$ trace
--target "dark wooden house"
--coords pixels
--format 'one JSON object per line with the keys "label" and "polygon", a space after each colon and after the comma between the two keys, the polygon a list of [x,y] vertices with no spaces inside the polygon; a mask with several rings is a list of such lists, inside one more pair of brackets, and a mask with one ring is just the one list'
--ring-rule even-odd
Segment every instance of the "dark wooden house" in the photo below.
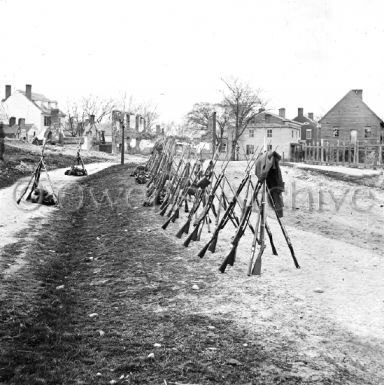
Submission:
{"label": "dark wooden house", "polygon": [[376,113],[371,110],[363,100],[363,90],[359,89],[355,89],[350,91],[333,107],[319,120],[321,127],[320,132],[320,136],[324,143],[355,144],[353,143],[369,144],[382,143],[384,132],[384,122]]}

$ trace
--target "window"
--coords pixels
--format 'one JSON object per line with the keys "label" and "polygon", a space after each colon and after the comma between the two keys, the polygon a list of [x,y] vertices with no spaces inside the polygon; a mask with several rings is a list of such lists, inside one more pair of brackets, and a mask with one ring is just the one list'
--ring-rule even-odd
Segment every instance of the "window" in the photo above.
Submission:
{"label": "window", "polygon": [[340,131],[339,127],[333,127],[333,137],[339,137],[339,131]]}
{"label": "window", "polygon": [[367,138],[371,137],[372,131],[371,133],[371,128],[372,127],[368,126],[366,127],[365,128],[365,138]]}
{"label": "window", "polygon": [[272,149],[272,144],[268,144],[267,147],[267,151],[273,150]]}
{"label": "window", "polygon": [[254,145],[246,145],[246,155],[254,154]]}
{"label": "window", "polygon": [[311,129],[307,129],[306,132],[306,139],[312,139],[312,131]]}
{"label": "window", "polygon": [[50,126],[51,124],[51,117],[49,116],[44,116],[44,126]]}
{"label": "window", "polygon": [[254,131],[255,130],[251,129],[249,131],[249,137],[254,137]]}
{"label": "window", "polygon": [[272,137],[272,129],[267,129],[267,137]]}

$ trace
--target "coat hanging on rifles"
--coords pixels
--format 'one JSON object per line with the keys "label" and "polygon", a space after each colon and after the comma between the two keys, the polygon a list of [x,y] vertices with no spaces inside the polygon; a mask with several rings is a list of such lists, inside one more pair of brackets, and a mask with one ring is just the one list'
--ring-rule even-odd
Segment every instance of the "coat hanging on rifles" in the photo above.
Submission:
{"label": "coat hanging on rifles", "polygon": [[285,190],[283,189],[285,188],[279,164],[281,157],[277,152],[273,151],[268,151],[259,157],[255,165],[255,173],[258,178],[259,182],[261,183],[265,180],[270,193],[268,196],[269,205],[273,206],[273,202],[277,213],[280,218],[283,217],[283,208],[284,206],[282,194]]}

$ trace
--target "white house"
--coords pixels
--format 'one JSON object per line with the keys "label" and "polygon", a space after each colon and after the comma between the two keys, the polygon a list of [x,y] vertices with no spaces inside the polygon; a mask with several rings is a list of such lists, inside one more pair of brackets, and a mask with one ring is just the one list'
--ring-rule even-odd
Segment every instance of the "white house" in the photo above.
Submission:
{"label": "white house", "polygon": [[[264,150],[268,150],[272,149],[277,151],[285,160],[289,160],[292,155],[292,146],[300,140],[301,123],[285,118],[285,108],[279,108],[279,115],[261,109],[257,115],[252,120],[241,136],[238,142],[238,146],[237,159],[244,159],[249,155],[254,153],[255,151],[259,152],[265,144]],[[229,129],[227,134],[228,142],[228,151],[231,151],[232,137],[233,132]]]}
{"label": "white house", "polygon": [[7,115],[6,110],[3,104],[1,102],[0,104],[0,123],[1,123],[5,124],[9,122],[8,113]]}
{"label": "white house", "polygon": [[36,136],[40,139],[42,139],[47,129],[51,128],[51,133],[54,129],[58,129],[62,126],[65,115],[58,107],[57,101],[48,98],[44,95],[32,92],[32,85],[26,85],[25,91],[17,90],[12,93],[11,86],[6,84],[5,91],[5,98],[3,101],[4,108],[10,118],[15,118],[18,123],[23,118],[26,125],[33,124],[37,131]]}

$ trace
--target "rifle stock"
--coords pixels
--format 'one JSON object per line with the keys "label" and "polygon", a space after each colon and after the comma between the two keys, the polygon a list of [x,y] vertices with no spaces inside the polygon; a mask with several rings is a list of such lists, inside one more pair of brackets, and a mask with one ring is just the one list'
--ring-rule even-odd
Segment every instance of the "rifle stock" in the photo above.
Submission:
{"label": "rifle stock", "polygon": [[182,227],[176,234],[176,237],[180,239],[184,233],[187,234],[189,233],[190,224],[191,220],[189,218],[187,221]]}
{"label": "rifle stock", "polygon": [[237,248],[237,243],[235,246],[234,244],[230,252],[225,259],[219,269],[220,273],[224,273],[228,264],[232,266],[233,266],[235,260]]}
{"label": "rifle stock", "polygon": [[185,240],[183,244],[186,247],[188,247],[191,241],[196,241],[198,237],[199,226],[195,226],[194,229]]}

